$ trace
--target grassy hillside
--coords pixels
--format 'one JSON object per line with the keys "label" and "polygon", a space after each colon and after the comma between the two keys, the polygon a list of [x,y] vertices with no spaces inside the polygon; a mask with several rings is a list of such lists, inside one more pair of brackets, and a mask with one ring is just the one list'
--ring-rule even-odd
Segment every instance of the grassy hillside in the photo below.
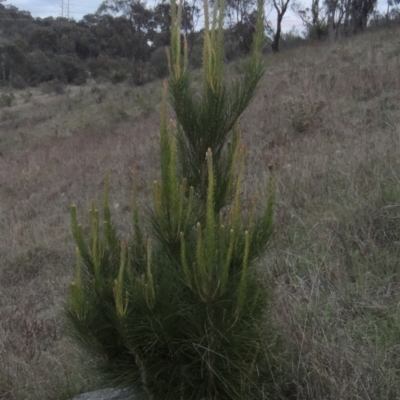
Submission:
{"label": "grassy hillside", "polygon": [[[249,147],[247,191],[257,194],[265,183],[267,163],[275,164],[278,187],[276,229],[269,256],[260,266],[275,289],[275,324],[281,331],[289,371],[285,382],[298,399],[394,399],[399,397],[400,346],[400,223],[400,30],[393,29],[363,35],[329,45],[323,44],[299,48],[266,59],[267,71],[258,94],[242,120],[243,140]],[[65,87],[50,84],[28,91],[0,92],[0,225],[0,399],[66,399],[82,391],[93,389],[98,383],[87,374],[83,357],[65,336],[60,309],[67,295],[74,270],[74,247],[70,232],[69,207],[73,201],[84,216],[90,198],[100,200],[105,170],[109,170],[111,181],[111,200],[118,229],[128,237],[130,231],[131,169],[138,168],[140,193],[144,204],[150,194],[152,182],[157,176],[159,111],[162,85],[160,81],[138,89],[123,85],[98,85],[92,82],[83,87]],[[239,74],[241,69],[239,63],[230,65],[231,77]]]}

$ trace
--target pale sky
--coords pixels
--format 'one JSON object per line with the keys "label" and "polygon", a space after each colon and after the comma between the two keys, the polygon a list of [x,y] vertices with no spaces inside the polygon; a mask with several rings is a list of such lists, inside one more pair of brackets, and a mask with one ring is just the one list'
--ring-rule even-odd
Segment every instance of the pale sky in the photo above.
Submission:
{"label": "pale sky", "polygon": [[[6,4],[10,4],[15,6],[21,10],[29,11],[33,17],[40,17],[42,18],[50,16],[56,17],[61,16],[61,9],[62,1],[64,1],[64,17],[66,14],[67,4],[68,0],[6,0]],[[94,13],[102,2],[102,0],[69,0],[70,17],[79,20],[85,15],[90,13]],[[287,30],[291,28],[294,25],[300,28],[302,27],[301,21],[297,20],[295,16],[288,10],[283,21],[282,26]],[[270,14],[268,19],[274,22],[275,18],[274,14]]]}
{"label": "pale sky", "polygon": [[[6,0],[5,5],[10,4],[15,6],[21,10],[29,11],[33,17],[40,17],[42,18],[50,16],[56,17],[61,16],[61,10],[62,0]],[[69,0],[70,13],[70,17],[76,20],[80,20],[84,15],[95,12],[101,3],[101,0]],[[68,0],[64,0],[64,10],[66,11]]]}
{"label": "pale sky", "polygon": [[[21,10],[30,11],[33,17],[40,17],[42,18],[50,16],[56,17],[61,16],[61,10],[62,2],[64,2],[64,16],[66,16],[67,3],[69,2],[69,15],[76,20],[80,20],[84,15],[95,12],[103,0],[7,0],[5,4],[12,4]],[[285,15],[282,25],[283,31],[288,31],[294,26],[297,28],[302,29],[303,25],[289,9]],[[386,10],[387,0],[378,0],[378,9],[384,11]],[[272,13],[267,17],[275,26],[276,17],[276,13]],[[303,4],[307,4],[310,0],[300,0]]]}

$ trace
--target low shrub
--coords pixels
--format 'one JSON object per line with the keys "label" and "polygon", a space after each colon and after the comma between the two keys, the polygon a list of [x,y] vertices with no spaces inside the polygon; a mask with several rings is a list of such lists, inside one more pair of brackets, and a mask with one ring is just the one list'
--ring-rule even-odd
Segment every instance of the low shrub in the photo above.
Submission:
{"label": "low shrub", "polygon": [[9,94],[4,93],[0,95],[0,108],[9,107],[11,107],[12,104],[15,99],[15,97],[13,93],[9,93]]}

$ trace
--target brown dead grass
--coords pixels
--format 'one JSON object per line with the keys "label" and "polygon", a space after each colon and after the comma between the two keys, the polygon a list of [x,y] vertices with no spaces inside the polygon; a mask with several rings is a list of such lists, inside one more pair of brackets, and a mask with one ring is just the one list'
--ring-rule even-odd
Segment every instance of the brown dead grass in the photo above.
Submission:
{"label": "brown dead grass", "polygon": [[[43,112],[51,116],[51,124],[66,127],[60,135],[48,134],[49,120],[34,119],[38,104],[33,100],[21,110],[19,105],[6,111],[25,116],[24,141],[13,137],[13,126],[8,120],[2,127],[3,154],[0,158],[0,298],[1,321],[0,326],[0,398],[21,399],[67,398],[84,389],[90,381],[85,369],[77,366],[82,364],[79,354],[64,336],[62,319],[60,313],[62,302],[66,299],[74,266],[73,245],[69,231],[69,206],[75,202],[83,211],[91,198],[100,200],[105,172],[108,169],[112,183],[111,203],[118,212],[116,221],[121,232],[127,236],[130,231],[130,207],[132,170],[136,169],[141,172],[139,186],[145,196],[147,187],[157,173],[157,159],[158,99],[154,98],[153,109],[142,110],[134,104],[138,97],[131,94],[131,100],[124,98],[124,107],[129,108],[128,101],[132,101],[130,114],[119,120],[112,111],[122,107],[120,100],[116,106],[110,102],[118,98],[121,87],[108,88],[110,100],[92,111],[91,129],[80,127],[75,119],[90,111],[78,108],[66,117],[61,110],[64,101],[78,101],[60,96],[46,97],[46,108]],[[81,106],[91,108],[85,103],[94,100],[84,99]],[[90,88],[84,88],[85,93],[91,93]],[[75,96],[80,96],[80,89],[75,91]],[[102,113],[105,108],[109,113]]]}
{"label": "brown dead grass", "polygon": [[[274,163],[277,181],[276,231],[269,257],[264,264],[267,278],[274,281],[276,292],[275,310],[277,326],[282,329],[287,361],[286,384],[290,384],[296,399],[394,399],[399,397],[399,301],[400,229],[397,222],[400,214],[400,70],[399,31],[391,30],[368,34],[330,45],[315,45],[286,52],[267,60],[267,73],[255,99],[242,119],[243,140],[249,147],[247,189],[257,192],[265,183],[268,162]],[[18,92],[16,106],[0,110],[0,330],[0,399],[64,399],[96,386],[79,351],[65,338],[60,309],[68,293],[74,265],[73,248],[69,225],[69,205],[75,202],[83,216],[91,198],[100,202],[105,171],[109,171],[111,182],[110,199],[118,229],[124,237],[130,233],[131,189],[132,168],[139,169],[139,188],[143,200],[149,197],[152,180],[157,176],[158,154],[157,145],[161,83],[157,82],[140,89],[120,86],[97,86],[93,83],[83,88],[71,88],[63,95],[34,92],[26,103],[26,92]],[[230,66],[232,74],[241,67]]]}
{"label": "brown dead grass", "polygon": [[245,137],[252,152],[250,177],[257,176],[271,160],[276,165],[278,185],[277,225],[274,245],[266,265],[276,276],[276,317],[284,333],[291,373],[290,378],[298,399],[393,399],[399,397],[400,389],[397,377],[399,370],[399,275],[400,161],[400,91],[398,47],[400,43],[393,32],[381,32],[375,35],[365,35],[327,48],[301,49],[302,54],[281,54],[274,64],[280,66],[279,71],[273,70],[244,119]]}

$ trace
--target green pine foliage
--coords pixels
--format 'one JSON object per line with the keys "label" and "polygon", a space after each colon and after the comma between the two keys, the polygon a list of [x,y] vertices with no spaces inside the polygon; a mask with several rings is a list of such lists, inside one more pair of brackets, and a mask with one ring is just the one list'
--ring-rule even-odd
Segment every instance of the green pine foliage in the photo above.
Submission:
{"label": "green pine foliage", "polygon": [[[245,164],[246,148],[240,146],[238,119],[251,100],[263,73],[261,57],[263,14],[263,1],[259,0],[259,10],[252,55],[242,77],[230,83],[224,82],[222,45],[224,3],[215,2],[210,22],[207,0],[204,4],[205,18],[202,89],[200,94],[193,89],[192,77],[188,69],[186,43],[182,46],[180,33],[182,4],[176,5],[173,0],[171,4],[172,12],[171,43],[169,58],[170,79],[165,82],[160,135],[161,159],[161,180],[154,182],[153,205],[146,231],[138,210],[135,192],[133,198],[133,236],[127,243],[120,240],[113,226],[108,201],[108,182],[105,187],[102,217],[92,202],[89,212],[90,233],[87,239],[78,221],[76,207],[71,208],[72,231],[76,243],[77,269],[66,311],[72,335],[93,357],[100,372],[113,384],[131,388],[144,398],[159,400],[203,400],[261,399],[272,392],[273,365],[272,340],[274,335],[269,318],[271,294],[261,282],[255,264],[265,252],[273,226],[274,183],[271,170],[268,198],[262,211],[252,203],[246,216],[242,211],[241,195]],[[167,97],[176,115],[176,120],[167,121]]]}

